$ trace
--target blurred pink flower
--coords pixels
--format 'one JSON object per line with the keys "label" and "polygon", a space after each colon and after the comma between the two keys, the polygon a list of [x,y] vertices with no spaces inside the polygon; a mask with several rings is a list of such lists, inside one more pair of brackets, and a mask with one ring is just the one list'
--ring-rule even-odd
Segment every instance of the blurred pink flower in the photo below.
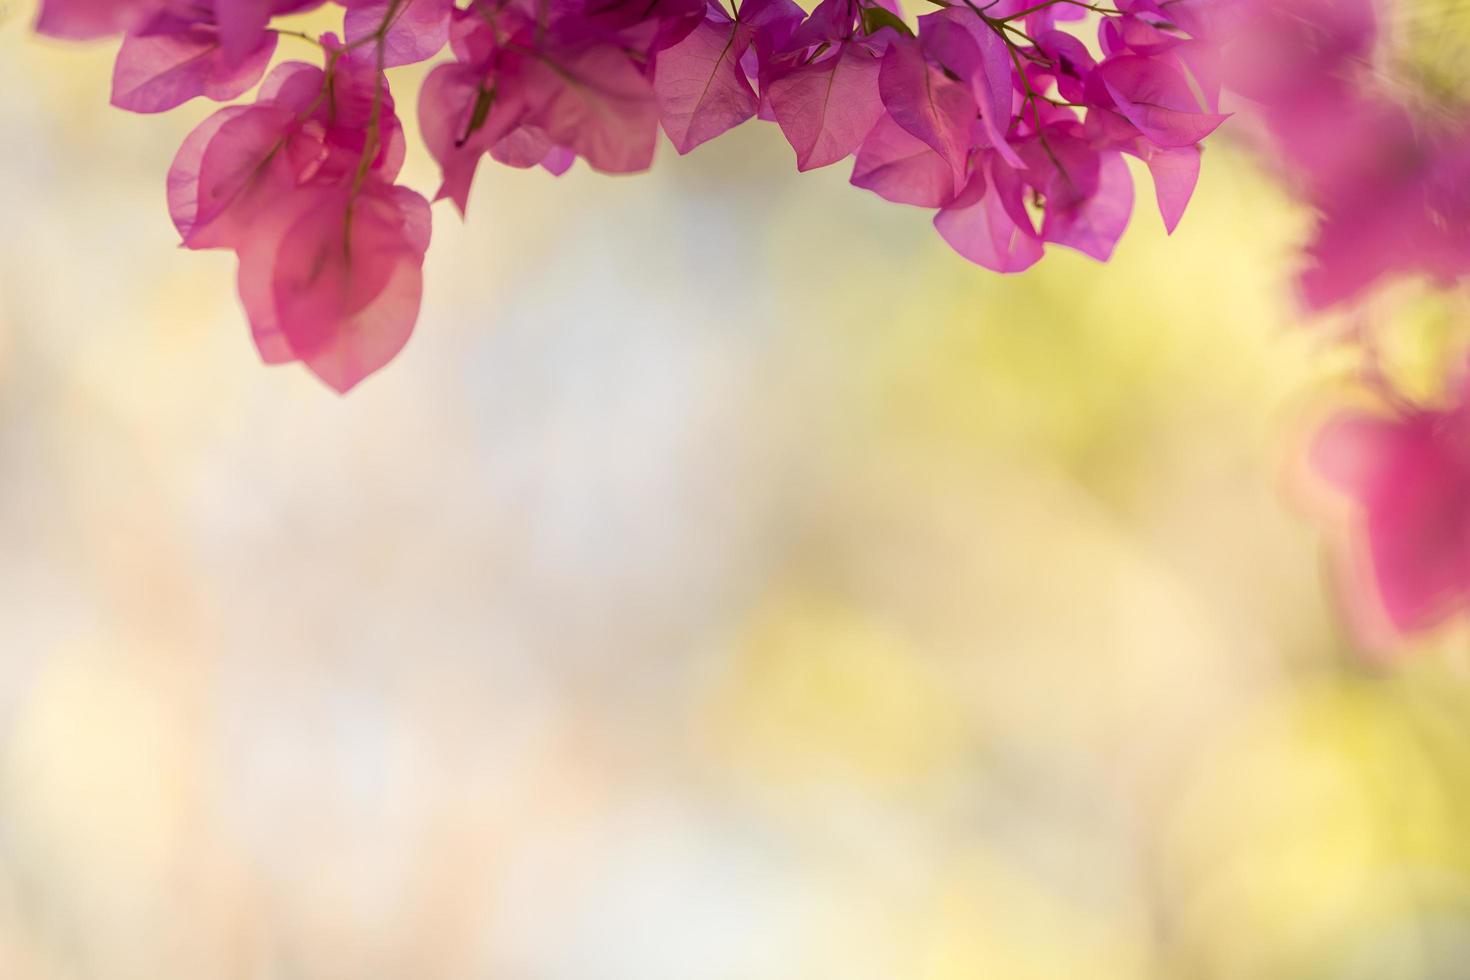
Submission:
{"label": "blurred pink flower", "polygon": [[1224,51],[1224,76],[1229,87],[1253,101],[1266,134],[1270,157],[1318,217],[1298,283],[1306,306],[1319,311],[1351,301],[1385,280],[1416,275],[1449,284],[1470,272],[1470,121],[1458,114],[1415,103],[1385,84],[1375,57],[1383,4],[1371,0],[1246,0],[1238,6]]}
{"label": "blurred pink flower", "polygon": [[1352,515],[1346,541],[1349,614],[1369,642],[1380,624],[1400,635],[1432,628],[1470,606],[1470,391],[1469,387],[1453,405],[1443,410],[1403,407],[1384,415],[1349,409],[1334,415],[1314,436],[1310,449],[1311,468],[1349,501]]}

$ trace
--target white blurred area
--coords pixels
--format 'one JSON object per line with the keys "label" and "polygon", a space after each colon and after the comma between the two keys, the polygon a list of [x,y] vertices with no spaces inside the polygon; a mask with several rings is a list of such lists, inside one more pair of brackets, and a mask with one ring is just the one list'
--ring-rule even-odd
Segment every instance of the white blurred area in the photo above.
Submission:
{"label": "white blurred area", "polygon": [[[1165,240],[1145,182],[1131,231],[1110,267],[1058,251],[1031,275],[1006,280],[964,263],[936,237],[923,215],[846,186],[846,166],[799,177],[774,128],[750,124],[681,160],[665,144],[652,174],[631,178],[482,169],[466,223],[438,205],[423,317],[400,359],[342,399],[297,368],[260,365],[234,299],[230,255],[179,251],[163,202],[163,176],[179,140],[210,106],[139,118],[106,107],[109,51],[30,38],[25,8],[0,19],[0,902],[2,980],[767,980],[1052,980],[1457,980],[1470,964],[1470,853],[1461,841],[1470,794],[1463,659],[1431,654],[1390,675],[1359,667],[1336,628],[1316,538],[1280,489],[1301,407],[1332,363],[1323,337],[1295,322],[1286,288],[1300,217],[1225,143],[1210,151],[1201,192],[1175,239]],[[432,194],[434,172],[413,138],[408,183]]]}

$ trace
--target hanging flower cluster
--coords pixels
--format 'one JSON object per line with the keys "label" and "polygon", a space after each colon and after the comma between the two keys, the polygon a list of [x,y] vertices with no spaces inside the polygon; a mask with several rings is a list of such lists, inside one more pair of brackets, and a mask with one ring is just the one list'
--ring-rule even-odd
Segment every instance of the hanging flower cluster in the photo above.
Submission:
{"label": "hanging flower cluster", "polygon": [[[938,9],[908,21],[893,0],[823,0],[808,14],[792,0],[344,0],[340,34],[306,35],[279,18],[323,7],[329,0],[42,0],[38,31],[65,39],[120,37],[111,101],[132,112],[164,112],[198,96],[228,103],[186,138],[167,177],[168,208],[185,246],[236,251],[239,293],[257,346],[267,363],[300,361],[331,387],[344,392],[394,358],[418,316],[431,213],[425,197],[396,183],[406,147],[387,72],[438,57],[417,95],[421,136],[443,173],[437,196],[465,211],[481,160],[562,174],[579,158],[599,173],[633,173],[650,167],[661,130],[682,154],[754,117],[777,124],[802,172],[851,159],[851,182],[888,200],[931,210],[937,231],[961,256],[999,273],[1024,271],[1055,244],[1107,261],[1130,219],[1135,194],[1125,154],[1147,166],[1165,228],[1176,227],[1199,179],[1201,141],[1222,123],[1221,92],[1237,102],[1269,161],[1316,217],[1297,283],[1305,307],[1321,311],[1357,302],[1382,283],[1409,276],[1450,284],[1470,273],[1470,45],[1446,46],[1443,4],[1413,23],[1440,52],[1430,70],[1413,69],[1400,35],[1414,0],[926,0]],[[1444,405],[1415,405],[1393,389],[1369,340],[1363,366],[1379,408],[1337,411],[1314,438],[1309,461],[1355,515],[1342,541],[1353,619],[1400,635],[1429,628],[1470,607],[1470,383]],[[319,63],[272,62],[283,35],[314,44]]]}
{"label": "hanging flower cluster", "polygon": [[[168,176],[169,210],[187,248],[232,248],[239,256],[239,290],[260,354],[269,362],[300,361],[336,390],[345,391],[389,361],[405,344],[417,316],[430,223],[426,200],[396,183],[405,143],[385,72],[450,52],[421,86],[418,111],[423,139],[444,173],[438,193],[464,211],[481,158],[561,174],[579,157],[597,172],[628,173],[649,168],[660,128],[681,154],[753,117],[776,122],[803,172],[853,158],[852,183],[896,202],[932,209],[939,234],[962,256],[1001,273],[1027,269],[1054,243],[1108,260],[1133,210],[1133,184],[1122,155],[1141,158],[1151,172],[1163,221],[1172,232],[1192,194],[1200,167],[1200,141],[1222,123],[1216,15],[1228,0],[1006,0],[945,2],[910,26],[892,0],[823,0],[811,13],[781,0],[626,0],[345,0],[342,34],[312,37],[278,27],[275,18],[322,6],[325,0],[43,0],[38,30],[77,39],[123,35],[113,77],[113,104],[137,112],[162,112],[199,96],[228,103],[260,83],[252,104],[223,107],[188,136]],[[320,47],[321,64],[271,63],[282,33],[304,38]]]}

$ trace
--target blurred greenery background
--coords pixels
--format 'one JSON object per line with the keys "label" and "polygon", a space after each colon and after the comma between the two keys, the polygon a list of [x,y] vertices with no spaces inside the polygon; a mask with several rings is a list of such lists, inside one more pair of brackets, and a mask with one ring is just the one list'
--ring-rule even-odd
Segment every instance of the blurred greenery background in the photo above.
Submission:
{"label": "blurred greenery background", "polygon": [[[179,140],[212,106],[141,118],[107,108],[110,49],[34,39],[24,3],[0,20],[0,893],[0,978],[184,980],[712,980],[716,978],[1416,980],[1470,978],[1470,663],[1462,630],[1387,668],[1358,656],[1337,621],[1328,562],[1289,487],[1299,431],[1342,364],[1327,327],[1298,321],[1289,276],[1307,220],[1228,138],[1210,146],[1201,189],[1178,234],[1165,239],[1143,176],[1133,226],[1108,267],[1058,249],[1029,275],[1003,279],[953,255],[920,213],[846,186],[846,165],[799,177],[775,128],[751,123],[682,159],[664,145],[652,174],[629,178],[482,169],[466,223],[440,205],[418,332],[395,364],[342,400],[298,368],[261,366],[233,294],[233,257],[177,250],[162,179]],[[431,194],[437,180],[410,119],[409,184]],[[418,84],[411,69],[394,77],[406,113]]]}

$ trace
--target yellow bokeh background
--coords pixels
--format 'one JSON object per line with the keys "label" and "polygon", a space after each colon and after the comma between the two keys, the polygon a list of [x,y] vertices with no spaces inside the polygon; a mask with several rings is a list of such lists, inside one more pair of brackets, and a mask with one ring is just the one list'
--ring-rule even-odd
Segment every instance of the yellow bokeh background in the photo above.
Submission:
{"label": "yellow bokeh background", "polygon": [[[647,176],[481,170],[467,222],[438,204],[422,319],[401,357],[344,399],[297,368],[260,365],[234,297],[230,255],[179,251],[162,197],[173,149],[210,106],[139,118],[107,108],[108,48],[35,39],[24,5],[0,19],[0,973],[3,980],[370,980],[830,980],[1457,980],[1470,974],[1470,696],[1462,630],[1420,644],[1391,666],[1363,657],[1339,623],[1330,564],[1290,479],[1303,430],[1352,362],[1333,341],[1343,322],[1306,323],[1292,305],[1290,274],[1309,220],[1228,134],[1209,147],[1202,186],[1179,232],[1165,238],[1143,173],[1131,231],[1107,267],[1058,249],[1030,274],[1000,278],[954,256],[919,212],[847,187],[845,165],[799,176],[776,129],[753,122],[681,159],[665,144]],[[1457,329],[1431,301],[1410,297],[1393,363],[1428,398]],[[409,185],[432,193],[436,177],[410,118]],[[394,80],[406,115],[422,70]]]}

